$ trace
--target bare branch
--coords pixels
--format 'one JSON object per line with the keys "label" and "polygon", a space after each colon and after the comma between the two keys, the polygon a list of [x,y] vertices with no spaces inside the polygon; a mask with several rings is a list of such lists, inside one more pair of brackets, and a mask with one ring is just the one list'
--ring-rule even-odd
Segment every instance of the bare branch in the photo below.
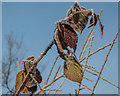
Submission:
{"label": "bare branch", "polygon": [[[89,54],[88,58],[89,57],[98,52],[106,48],[107,47],[111,46],[113,44],[111,43],[109,44],[108,44],[98,49],[90,54]],[[80,59],[80,63],[87,58],[85,56],[81,61]],[[115,43],[116,43],[116,42],[115,41]]]}
{"label": "bare branch", "polygon": [[23,81],[22,85],[20,87],[16,93],[16,96],[18,96],[21,91],[26,83],[31,73],[37,65],[40,60],[45,56],[43,55],[47,55],[46,54],[50,48],[51,48],[54,43],[54,41],[52,41],[49,45],[43,52],[43,53],[40,54],[42,55],[38,57],[38,58],[30,70],[27,74],[24,80]]}
{"label": "bare branch", "polygon": [[108,59],[108,57],[112,49],[116,39],[117,39],[119,32],[117,32],[117,33],[114,40],[113,41],[113,42],[107,54],[105,59],[104,64],[103,64],[101,69],[97,80],[93,88],[93,90],[91,96],[93,96],[94,92],[95,89],[97,85],[99,80],[100,80],[100,77],[104,68],[105,65]]}
{"label": "bare branch", "polygon": [[[59,79],[65,75],[63,74],[61,74],[61,75],[57,77],[52,81],[48,84],[43,87],[43,89],[47,88],[49,86]],[[35,95],[35,96],[39,94],[41,91],[42,90],[38,91]]]}
{"label": "bare branch", "polygon": [[46,83],[48,83],[48,81],[51,75],[53,69],[56,63],[58,58],[59,58],[59,55],[58,55],[55,60],[55,62],[54,62],[49,74],[48,78],[47,79]]}

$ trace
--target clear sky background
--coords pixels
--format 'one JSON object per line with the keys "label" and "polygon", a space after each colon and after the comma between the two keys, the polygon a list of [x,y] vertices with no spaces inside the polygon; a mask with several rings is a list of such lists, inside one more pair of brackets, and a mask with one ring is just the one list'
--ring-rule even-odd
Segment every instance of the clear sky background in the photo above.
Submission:
{"label": "clear sky background", "polygon": [[[2,6],[2,36],[2,43],[3,47],[2,54],[4,54],[6,50],[5,51],[6,48],[5,35],[9,33],[12,29],[17,36],[23,36],[24,44],[29,50],[30,51],[26,52],[26,56],[25,57],[33,55],[37,58],[40,54],[47,46],[53,39],[53,37],[55,26],[54,22],[64,18],[66,17],[66,13],[69,8],[75,4],[72,2],[49,2],[43,3],[45,2],[29,3],[14,3],[10,3],[4,2]],[[80,5],[85,7],[88,9],[94,9],[95,13],[99,14],[100,10],[103,9],[102,15],[101,16],[101,20],[104,25],[104,30],[103,39],[101,39],[101,35],[99,25],[95,26],[95,31],[94,36],[95,36],[93,44],[91,51],[92,52],[101,47],[111,42],[114,38],[118,30],[118,3],[117,3],[93,2],[81,2]],[[115,45],[112,50],[109,57],[104,69],[103,74],[102,76],[117,85],[118,85],[118,44],[115,44]],[[45,76],[47,77],[49,72],[56,57],[58,53],[57,52],[57,51],[55,44],[52,48],[43,59],[39,64],[37,67],[39,70],[41,64],[45,64],[46,66],[44,73],[42,74],[43,78]],[[88,64],[91,65],[95,66],[98,71],[100,71],[101,67],[104,62],[107,53],[109,49],[109,48],[106,49],[102,51],[101,51],[95,55],[94,55],[88,60]],[[102,80],[100,80],[96,88],[95,93],[98,94],[116,94],[118,93],[118,89]],[[64,94],[71,93],[75,93],[75,89],[78,89],[78,83],[74,82],[71,81],[67,79],[61,89],[63,90],[62,93]],[[76,52],[78,58],[83,44],[90,30],[86,27],[83,32],[81,36],[78,33],[79,37],[79,40]],[[87,73],[86,76],[87,77],[93,80],[94,82],[92,83],[86,80],[85,79],[83,83],[91,88],[93,87],[97,78],[91,74]],[[60,64],[63,65],[63,61],[60,57],[55,67],[57,68],[52,72],[54,73]],[[90,91],[86,89],[81,91],[82,94],[86,94],[90,93]],[[55,83],[55,88],[61,83],[63,79],[60,79],[59,81]],[[3,89],[3,93],[7,91]],[[15,75],[13,79],[14,81],[16,76]]]}

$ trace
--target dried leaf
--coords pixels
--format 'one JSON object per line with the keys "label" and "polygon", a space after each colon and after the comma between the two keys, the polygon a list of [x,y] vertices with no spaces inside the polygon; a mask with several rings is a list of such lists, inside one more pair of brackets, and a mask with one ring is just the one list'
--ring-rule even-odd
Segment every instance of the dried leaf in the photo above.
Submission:
{"label": "dried leaf", "polygon": [[93,15],[90,20],[90,25],[87,27],[89,28],[93,26],[94,25],[94,27],[97,23],[97,16],[98,15],[94,14],[94,24],[93,22]]}
{"label": "dried leaf", "polygon": [[[81,81],[83,76],[82,67],[75,59],[73,56],[70,56],[68,59],[70,60],[70,61],[66,61],[64,62],[64,74],[66,76],[66,78],[68,78],[70,80],[74,81],[75,82],[81,83]],[[71,61],[71,62],[70,62]]]}
{"label": "dried leaf", "polygon": [[63,39],[67,46],[69,46],[69,47],[74,49],[74,53],[76,50],[77,43],[78,41],[78,37],[76,33],[73,29],[73,28],[66,24],[60,24],[60,27],[61,31],[60,32]]}
{"label": "dried leaf", "polygon": [[[88,19],[88,13],[86,12],[86,8],[82,7],[81,5],[81,8],[78,2],[75,2],[75,5],[70,9],[69,9],[67,13],[67,17],[69,17],[68,21],[67,19],[68,24],[78,32],[79,32],[80,35],[86,26],[88,22],[89,17]],[[81,12],[82,11],[84,12]]]}
{"label": "dried leaf", "polygon": [[76,33],[73,29],[73,28],[66,24],[59,24],[59,28],[57,28],[55,29],[54,38],[56,46],[57,46],[58,52],[59,53],[61,58],[64,59],[65,59],[64,56],[65,55],[64,50],[69,50],[67,51],[72,52],[71,49],[67,48],[69,46],[71,48],[73,48],[74,52],[72,53],[75,53],[78,40],[78,37]]}
{"label": "dried leaf", "polygon": [[[23,71],[18,72],[17,76],[16,77],[16,81],[15,90],[17,91],[20,87],[26,75],[25,71],[21,70]],[[36,91],[33,92],[32,88],[34,84],[35,86],[34,80],[33,82],[32,78],[29,78],[29,79],[26,84],[24,88],[23,88],[21,92],[24,93],[34,93]],[[31,90],[28,89],[31,88]],[[36,89],[37,91],[37,88]],[[34,88],[34,90],[35,90],[35,89]]]}
{"label": "dried leaf", "polygon": [[[23,82],[23,81],[30,69],[33,65],[33,61],[35,61],[36,60],[34,56],[31,56],[29,57],[25,60],[23,60],[24,64],[24,70],[23,70],[19,72],[18,73],[16,76],[16,81],[15,90],[17,91],[20,87]],[[30,77],[29,78],[27,82],[21,92],[24,93],[34,93],[37,89],[37,85],[34,80]],[[41,83],[42,79],[42,77],[39,70],[36,68],[35,68],[31,74],[32,74],[34,79],[39,83]]]}
{"label": "dried leaf", "polygon": [[[82,6],[80,6],[78,2],[75,2],[74,6],[70,8],[67,12],[67,16],[68,18],[63,22],[69,25],[73,28],[78,32],[79,32],[80,36],[82,32],[86,26],[88,22],[89,16],[93,16],[92,17],[90,20],[90,25],[87,27],[89,28],[93,26],[94,25],[95,26],[96,25],[98,20],[99,20],[99,23],[101,31],[101,38],[103,35],[103,27],[104,27],[101,23],[99,16],[100,15],[96,15],[93,11],[93,9],[91,9],[85,10],[87,9]],[[94,18],[94,23],[93,21]]]}

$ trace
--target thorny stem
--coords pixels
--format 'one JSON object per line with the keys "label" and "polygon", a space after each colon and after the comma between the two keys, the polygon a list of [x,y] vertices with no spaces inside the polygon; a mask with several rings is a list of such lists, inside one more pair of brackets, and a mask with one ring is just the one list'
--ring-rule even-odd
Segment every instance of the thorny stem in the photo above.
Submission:
{"label": "thorny stem", "polygon": [[23,81],[23,82],[18,90],[17,89],[16,96],[18,96],[21,91],[29,78],[29,77],[31,73],[37,65],[40,60],[45,56],[43,55],[47,55],[46,54],[50,48],[51,48],[54,43],[54,41],[52,41],[49,45],[43,52],[42,54],[41,52],[41,56],[38,57],[38,58],[34,63],[32,67],[28,73],[27,74],[24,80]]}
{"label": "thorny stem", "polygon": [[107,54],[103,65],[102,66],[101,71],[100,69],[100,73],[96,82],[93,88],[93,90],[91,96],[93,96],[94,92],[95,89],[97,85],[99,80],[100,80],[100,77],[104,68],[105,65],[108,59],[108,57],[112,49],[116,39],[117,39],[119,32],[117,32],[115,39],[114,39],[112,44]]}

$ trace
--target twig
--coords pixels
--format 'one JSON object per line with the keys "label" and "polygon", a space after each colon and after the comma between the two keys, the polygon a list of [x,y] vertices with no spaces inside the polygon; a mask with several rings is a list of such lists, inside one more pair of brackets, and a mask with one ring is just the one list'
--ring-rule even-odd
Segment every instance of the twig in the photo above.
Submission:
{"label": "twig", "polygon": [[57,94],[57,90],[59,90],[64,83],[66,79],[65,77],[64,79],[56,91],[55,90],[54,96],[55,96],[56,92]]}
{"label": "twig", "polygon": [[64,65],[63,63],[62,67],[61,67],[59,72],[58,75],[60,75]]}
{"label": "twig", "polygon": [[55,79],[60,69],[61,65],[60,64],[54,77],[54,79]]}
{"label": "twig", "polygon": [[[93,36],[91,41],[90,44],[88,51],[88,53],[86,59],[85,66],[83,71],[83,75],[84,75],[85,69],[88,61],[88,57],[90,53],[90,50],[92,46],[92,43],[94,38]],[[79,88],[77,93],[79,94],[80,91]],[[94,31],[93,31],[91,36],[93,35]],[[81,82],[82,82],[82,81],[81,80]],[[80,84],[80,86],[81,86],[81,85]],[[91,37],[90,37],[90,38],[91,38]]]}
{"label": "twig", "polygon": [[95,71],[95,67],[89,65],[81,64],[79,64],[85,67],[86,65],[86,69],[87,68],[97,73],[99,73],[96,69]]}
{"label": "twig", "polygon": [[39,84],[33,76],[31,73],[30,75],[34,81],[39,87],[42,92],[43,92],[45,96],[47,96],[45,92],[40,86]]}
{"label": "twig", "polygon": [[[91,35],[88,40],[86,45],[81,56],[81,60],[88,46],[89,42],[93,35],[94,31],[92,31]],[[80,59],[79,60],[80,62]]]}
{"label": "twig", "polygon": [[[53,81],[56,77],[60,69],[61,65],[60,64],[55,75],[53,79]],[[53,83],[50,88],[51,89],[54,85],[54,83]],[[51,93],[50,92],[49,90],[47,94]]]}
{"label": "twig", "polygon": [[17,59],[18,69],[20,73],[20,65],[18,60]]}
{"label": "twig", "polygon": [[88,42],[88,40],[94,28],[94,25],[89,33],[87,38],[82,48],[81,52],[79,56],[79,60],[83,59],[82,58],[83,51],[87,42]]}
{"label": "twig", "polygon": [[63,91],[59,89],[60,90],[54,89],[42,89],[45,91]]}
{"label": "twig", "polygon": [[[48,84],[46,85],[41,89],[43,89],[47,88],[49,86],[59,79],[65,75],[63,74],[61,74],[61,75],[57,77],[52,81]],[[35,95],[35,96],[39,94],[41,91],[42,90],[38,91]]]}
{"label": "twig", "polygon": [[92,92],[92,90],[90,88],[83,84],[80,84],[83,86]]}
{"label": "twig", "polygon": [[99,73],[96,69],[95,71],[95,67],[89,65],[81,64],[79,64],[85,67],[86,65],[86,69],[87,68],[97,73]]}
{"label": "twig", "polygon": [[[89,54],[88,58],[89,57],[98,52],[106,48],[107,47],[112,45],[112,43],[108,44],[98,49],[90,54]],[[85,56],[81,61],[80,59],[80,63],[87,58]],[[115,43],[116,43],[116,42],[115,41]]]}
{"label": "twig", "polygon": [[91,96],[93,96],[94,92],[95,89],[97,85],[99,80],[100,80],[100,75],[101,75],[105,65],[108,59],[108,57],[113,47],[114,43],[118,36],[119,32],[117,32],[117,33],[114,40],[113,41],[113,42],[107,54],[105,59],[104,64],[103,64],[101,69],[97,80],[93,88],[93,90]]}
{"label": "twig", "polygon": [[85,69],[88,61],[88,57],[90,53],[90,50],[92,46],[92,44],[94,37],[92,37],[92,39],[90,43],[89,50],[88,48],[88,53],[86,58],[85,67],[84,67]]}
{"label": "twig", "polygon": [[[106,79],[102,77],[99,77],[104,81],[105,81],[114,86],[115,86],[115,87],[120,89],[120,87],[119,87]],[[96,75],[98,74],[92,72],[88,70],[84,70],[87,72],[92,73],[90,74],[94,75],[98,77],[100,75]]]}
{"label": "twig", "polygon": [[44,75],[44,85],[48,84],[46,82],[46,77]]}
{"label": "twig", "polygon": [[87,68],[99,74],[100,73],[96,70],[88,67]]}
{"label": "twig", "polygon": [[45,56],[43,55],[47,55],[46,54],[50,48],[51,48],[54,43],[54,41],[52,41],[49,45],[43,52],[42,54],[41,52],[41,56],[38,57],[38,58],[34,63],[32,67],[28,73],[27,74],[24,80],[23,81],[23,82],[20,87],[16,93],[16,96],[18,96],[21,91],[29,78],[29,77],[31,73],[37,65],[40,60]]}
{"label": "twig", "polygon": [[86,77],[83,77],[83,79],[85,79],[91,82],[94,82],[92,80]]}
{"label": "twig", "polygon": [[58,55],[55,60],[55,62],[54,62],[49,74],[48,79],[47,77],[47,82],[46,82],[47,84],[50,77],[54,67],[59,57],[59,55]]}
{"label": "twig", "polygon": [[[86,67],[89,68],[87,67],[94,69],[95,69],[95,67],[87,64]],[[80,64],[81,66],[85,66],[85,64]]]}

